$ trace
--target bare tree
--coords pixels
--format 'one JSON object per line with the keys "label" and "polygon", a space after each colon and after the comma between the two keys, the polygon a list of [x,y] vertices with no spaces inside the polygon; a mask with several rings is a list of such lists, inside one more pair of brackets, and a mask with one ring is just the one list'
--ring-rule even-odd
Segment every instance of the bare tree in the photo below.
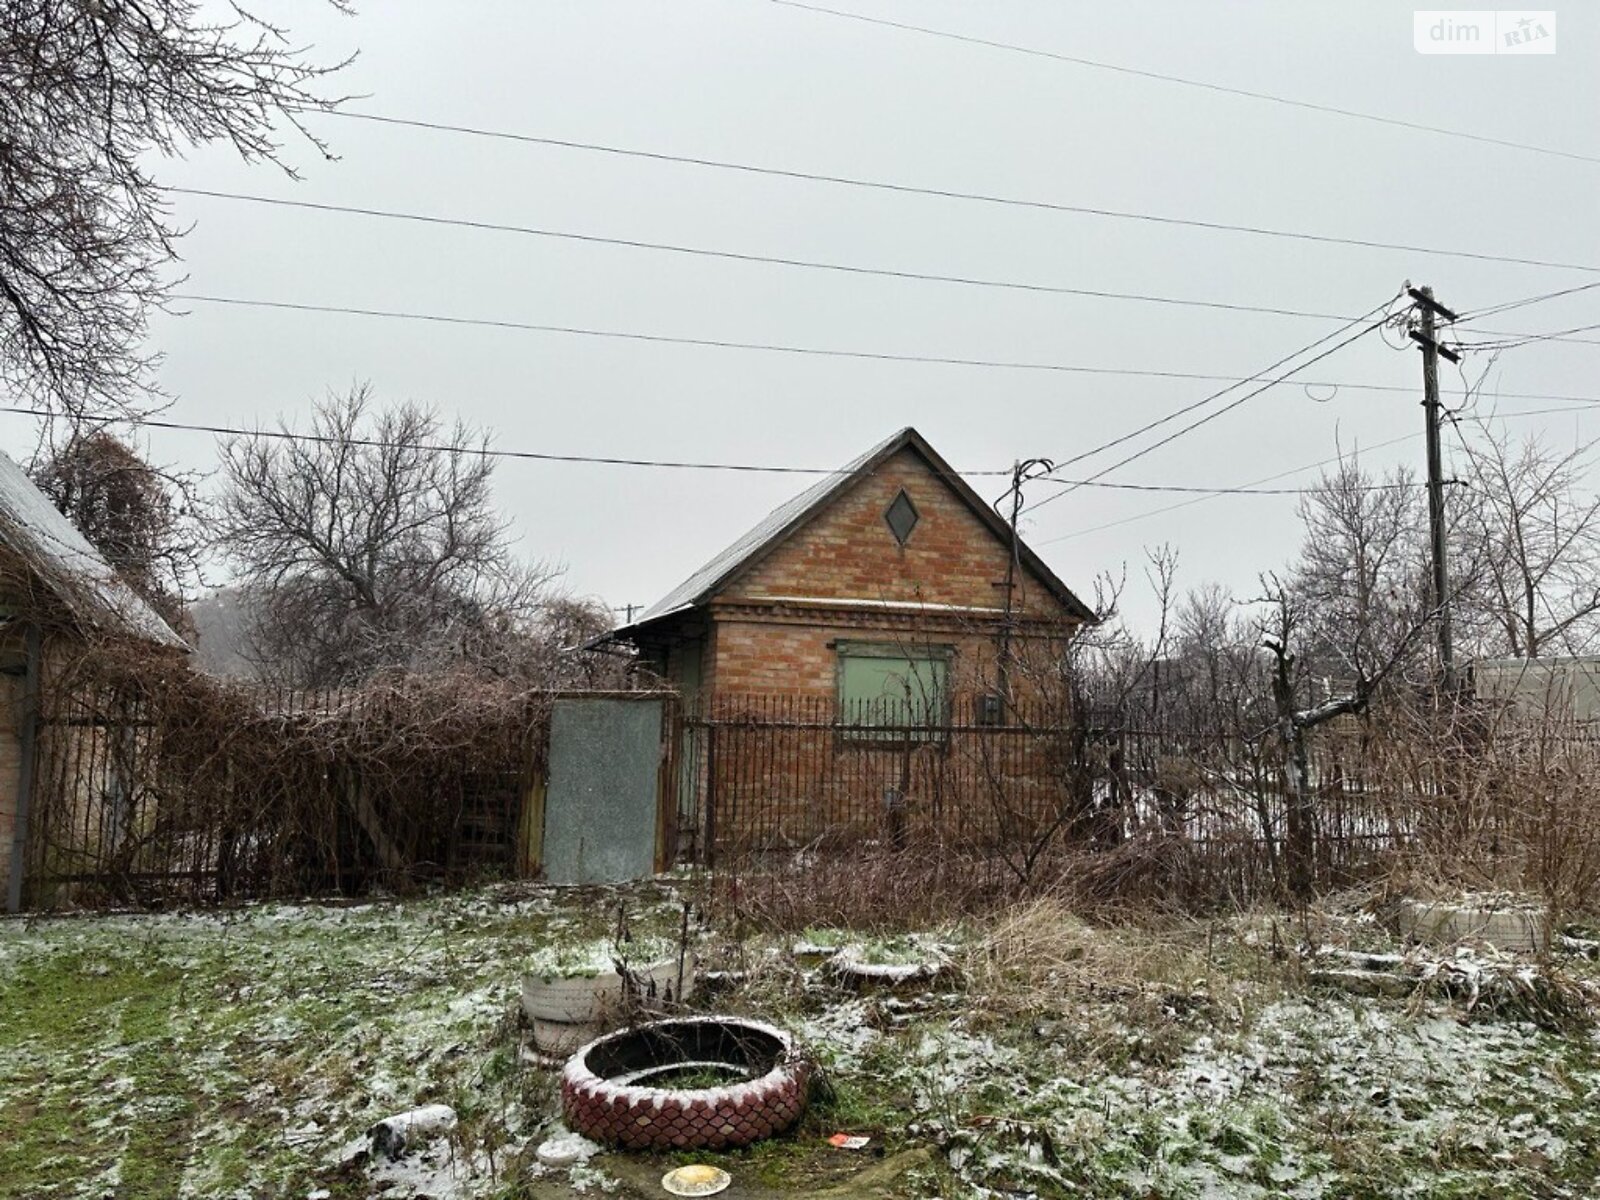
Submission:
{"label": "bare tree", "polygon": [[249,655],[264,676],[310,685],[351,682],[383,669],[431,667],[451,662],[496,661],[507,641],[526,637],[551,571],[517,563],[510,551],[505,524],[494,511],[490,489],[494,460],[484,454],[487,437],[459,422],[447,430],[433,412],[411,403],[374,411],[365,385],[317,404],[310,431],[300,436],[281,426],[279,436],[255,435],[231,439],[222,448],[225,482],[217,540],[254,596]]}
{"label": "bare tree", "polygon": [[[1338,660],[1347,665],[1349,674],[1318,700],[1313,693],[1310,674],[1298,649],[1323,619],[1313,610],[1327,599],[1299,589],[1294,582],[1270,573],[1263,578],[1264,593],[1258,602],[1265,608],[1259,619],[1260,643],[1271,656],[1271,692],[1275,711],[1273,728],[1281,742],[1288,779],[1284,839],[1292,893],[1302,897],[1310,893],[1314,878],[1314,851],[1318,824],[1317,780],[1313,779],[1307,737],[1311,731],[1340,717],[1362,714],[1368,710],[1391,677],[1416,658],[1437,610],[1430,608],[1412,609],[1408,620],[1389,623],[1386,614],[1374,614],[1369,625],[1352,625],[1344,630],[1345,644],[1333,648]],[[1320,643],[1326,634],[1320,630],[1316,635]]]}
{"label": "bare tree", "polygon": [[1458,608],[1468,633],[1475,633],[1481,652],[1531,658],[1551,653],[1578,654],[1593,648],[1600,633],[1600,497],[1583,488],[1587,445],[1562,453],[1535,437],[1519,442],[1483,423],[1476,438],[1463,440],[1473,485],[1456,541],[1458,558],[1475,565],[1472,575],[1464,582]]}
{"label": "bare tree", "polygon": [[525,673],[549,686],[583,688],[619,689],[632,686],[633,656],[619,648],[590,648],[615,625],[612,611],[599,600],[557,595],[543,605],[534,626],[536,657]]}
{"label": "bare tree", "polygon": [[245,159],[284,165],[273,127],[281,119],[307,136],[320,153],[325,149],[301,124],[301,112],[334,104],[318,95],[319,84],[342,64],[316,65],[278,29],[234,4],[231,19],[217,20],[199,0],[0,0],[0,379],[44,406],[77,411],[94,402],[124,403],[147,385],[147,360],[140,348],[149,311],[161,303],[180,231],[171,220],[163,192],[150,173],[151,154],[170,155],[202,142],[227,142]]}
{"label": "bare tree", "polygon": [[1132,630],[1122,618],[1121,604],[1126,588],[1126,565],[1118,576],[1104,573],[1094,580],[1096,621],[1068,642],[1060,670],[1080,709],[1120,712],[1132,707],[1153,711],[1160,708],[1164,657],[1168,651],[1175,598],[1178,552],[1165,544],[1145,549],[1144,579],[1157,606],[1157,621],[1152,640],[1147,641]]}
{"label": "bare tree", "polygon": [[29,469],[34,482],[104,556],[115,571],[177,630],[186,628],[184,606],[201,582],[200,561],[203,547],[194,477],[153,467],[132,447],[105,429],[74,426],[64,440],[46,449]]}
{"label": "bare tree", "polygon": [[472,630],[460,646],[449,646],[443,663],[418,662],[418,666],[447,665],[450,659],[465,659],[487,674],[549,689],[627,690],[637,686],[634,656],[618,647],[600,647],[593,644],[613,628],[612,611],[598,600],[544,592],[545,576],[541,573],[525,592],[532,602],[497,606],[490,620]]}
{"label": "bare tree", "polygon": [[1320,676],[1328,692],[1363,676],[1416,621],[1420,610],[1427,604],[1426,517],[1421,490],[1409,469],[1398,468],[1380,477],[1367,472],[1353,456],[1341,460],[1335,470],[1324,474],[1301,500],[1300,511],[1305,531],[1299,558],[1284,586],[1295,594],[1301,659],[1305,668]]}
{"label": "bare tree", "polygon": [[1180,727],[1236,735],[1260,727],[1271,706],[1266,705],[1267,679],[1262,667],[1256,636],[1240,601],[1221,585],[1205,584],[1190,590],[1176,608],[1167,705]]}

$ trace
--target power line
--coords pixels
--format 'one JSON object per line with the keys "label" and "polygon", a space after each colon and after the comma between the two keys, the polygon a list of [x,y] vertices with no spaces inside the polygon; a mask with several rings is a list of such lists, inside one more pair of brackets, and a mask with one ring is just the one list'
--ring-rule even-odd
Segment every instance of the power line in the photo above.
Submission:
{"label": "power line", "polygon": [[[1155,420],[1077,454],[1070,458],[1051,465],[1050,469],[1037,478],[1045,479],[1052,477],[1060,470],[1122,444],[1218,399],[1237,388],[1257,381],[1300,355],[1337,336],[1354,324],[1388,307],[1394,300],[1379,305],[1358,317],[1350,318],[1342,327],[1287,355],[1252,375],[1237,379],[1225,387],[1167,413]],[[1036,503],[1024,511],[1028,511],[1040,505]]]}
{"label": "power line", "polygon": [[[140,415],[82,414],[81,419],[91,422],[204,433],[220,436],[255,437],[318,444],[336,444],[380,448],[400,448],[442,453],[465,453],[481,457],[598,465],[777,474],[820,475],[840,474],[840,469],[698,461],[638,459],[516,450],[466,444],[407,442],[358,437],[338,437],[278,429],[254,428],[176,421]],[[42,417],[59,416],[48,409],[19,406],[0,406],[0,412]],[[1010,468],[968,471],[968,475],[1010,475]]]}
{"label": "power line", "polygon": [[[357,316],[639,342],[859,360],[1106,376],[1172,379],[1190,381],[1239,383],[1238,376],[1135,368],[1102,367],[1063,363],[911,354],[672,335],[418,312],[173,292],[170,298],[193,303],[310,313]],[[1302,386],[1390,393],[1412,393],[1416,389],[1398,385],[1322,380],[1301,380]],[[1499,393],[1504,398],[1566,401],[1581,404],[1600,404],[1600,397],[1525,393]]]}
{"label": "power line", "polygon": [[[1322,320],[1356,320],[1348,314],[1336,314],[1289,308],[1074,287],[896,269],[717,249],[453,217],[188,187],[167,187],[169,193],[295,209],[383,219],[653,251],[747,263],[754,263],[896,279],[1149,303]],[[1487,310],[1493,312],[1600,286],[1599,282]],[[1482,329],[1481,333],[1512,338],[1524,337],[1519,333]],[[1547,336],[1546,340],[1566,340],[1560,334]]]}
{"label": "power line", "polygon": [[[1161,448],[1235,409],[1274,386],[1274,381],[1248,392],[1161,439],[1140,449],[1092,475],[1078,487],[1098,481],[1108,474]],[[1387,314],[1289,371],[1290,375],[1328,357],[1379,328],[1389,319]],[[1029,506],[1026,511],[1034,511],[1071,493],[1076,487],[1069,486]],[[1184,412],[1219,397],[1220,393],[1179,411]],[[1312,347],[1305,347],[1288,358],[1298,357]],[[1289,359],[1283,359],[1266,370],[1273,370]],[[1117,440],[1126,441],[1126,437]]]}
{"label": "power line", "polygon": [[1288,240],[1594,273],[1600,273],[1600,265],[1332,235],[1042,200],[778,167],[480,127],[337,109],[307,113],[395,126],[735,172],[745,174],[976,203],[1064,213]]}
{"label": "power line", "polygon": [[1456,323],[1457,325],[1477,320],[1485,316],[1493,315],[1508,311],[1591,290],[1600,287],[1600,281],[1597,281],[1560,290],[1542,293],[1478,310],[1465,312]]}
{"label": "power line", "polygon": [[1037,48],[807,3],[802,0],[768,0],[774,4],[845,19],[1040,58],[1227,95],[1268,102],[1294,108],[1570,160],[1600,164],[1599,156],[1502,138],[1304,100]]}
{"label": "power line", "polygon": [[[1476,350],[1502,350],[1513,349],[1526,345],[1550,341],[1562,341],[1571,340],[1571,335],[1600,329],[1600,322],[1546,333],[1508,334],[1497,340],[1482,342],[1463,342],[1458,344],[1466,348]],[[1492,331],[1484,330],[1486,334]]]}
{"label": "power line", "polygon": [[[1115,520],[1042,539],[1029,539],[1029,544],[1036,547],[1053,544],[1141,521],[1204,502],[1215,496],[1198,496],[1190,499],[1148,510]],[[1333,465],[1350,456],[1340,455],[1257,479],[1241,486],[1248,488]],[[1497,419],[1511,419],[1567,413],[1575,410],[1569,408],[1546,408],[1494,414]],[[1416,440],[1424,436],[1421,432],[1403,435],[1367,446],[1365,450],[1370,451]],[[1295,489],[1303,493],[1315,490],[1314,488]],[[1213,495],[1218,496],[1228,494],[1220,490]]]}
{"label": "power line", "polygon": [[[1149,510],[1102,524],[1042,539],[1030,539],[1030,544],[1036,546],[1048,545],[1132,523],[1181,509],[1203,501],[1208,497],[1197,497]],[[1328,466],[1341,461],[1342,456],[1335,457],[1288,470],[1253,481],[1241,486],[1252,487]],[[1404,435],[1371,445],[1366,450],[1376,450],[1421,438],[1421,432]]]}
{"label": "power line", "polygon": [[[741,463],[623,458],[515,450],[466,444],[397,441],[358,437],[338,437],[286,430],[184,422],[138,415],[80,414],[82,420],[95,424],[120,425],[227,436],[260,438],[317,444],[336,444],[391,449],[410,449],[441,453],[462,453],[481,457],[576,464],[732,472],[826,476],[845,474],[841,469]],[[1116,490],[1156,493],[1254,495],[1271,496],[1297,494],[1307,489],[1217,488],[1201,485],[1151,484],[1114,481],[1061,481]],[[48,409],[20,406],[0,406],[0,412],[45,418],[60,415]],[[955,472],[963,476],[1010,476],[1011,467]],[[1367,490],[1385,490],[1404,485],[1382,484],[1371,485]]]}
{"label": "power line", "polygon": [[360,216],[653,251],[747,263],[763,264],[894,279],[1084,297],[1327,320],[1348,319],[1342,315],[1286,308],[1035,283],[1021,281],[872,267],[863,265],[742,252],[467,219],[183,187],[169,187],[167,192],[306,210]]}

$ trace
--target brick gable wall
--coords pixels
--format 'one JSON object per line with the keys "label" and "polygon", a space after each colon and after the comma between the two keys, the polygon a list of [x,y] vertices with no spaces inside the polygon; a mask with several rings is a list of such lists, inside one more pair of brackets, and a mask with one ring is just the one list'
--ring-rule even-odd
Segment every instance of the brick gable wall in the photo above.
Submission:
{"label": "brick gable wall", "polygon": [[[845,491],[757,565],[732,582],[718,600],[731,601],[774,596],[798,596],[898,601],[1002,609],[1004,590],[993,585],[1005,578],[1008,549],[916,452],[907,447],[890,458],[874,472]],[[1043,584],[1024,570],[1018,598],[1021,611],[1054,620],[1068,614]],[[906,546],[898,546],[883,516],[902,487],[917,507],[920,518]]]}
{"label": "brick gable wall", "polygon": [[[861,640],[904,645],[911,651],[930,644],[955,647],[951,681],[953,691],[967,693],[992,687],[1004,601],[1008,549],[914,450],[904,449],[839,496],[745,574],[735,579],[711,604],[714,634],[708,642],[705,678],[720,693],[778,693],[833,696],[837,683],[837,641]],[[1017,592],[1021,637],[1061,636],[1068,611],[1024,566]],[[902,487],[918,509],[919,519],[905,547],[898,544],[883,516]],[[889,602],[908,607],[893,612],[848,601]]]}

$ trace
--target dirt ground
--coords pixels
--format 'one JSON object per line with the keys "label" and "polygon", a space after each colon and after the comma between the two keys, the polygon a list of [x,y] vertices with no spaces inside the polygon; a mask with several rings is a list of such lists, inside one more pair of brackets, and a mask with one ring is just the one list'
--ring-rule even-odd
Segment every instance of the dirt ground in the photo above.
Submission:
{"label": "dirt ground", "polygon": [[[892,1200],[916,1194],[915,1174],[928,1167],[932,1154],[925,1148],[904,1150],[894,1154],[879,1154],[822,1147],[790,1157],[781,1179],[762,1182],[762,1171],[739,1171],[737,1163],[725,1165],[734,1180],[721,1195],[726,1200]],[[624,1200],[656,1200],[665,1195],[660,1178],[676,1164],[661,1158],[608,1155],[595,1158],[592,1164],[619,1183],[615,1191],[606,1193]],[[566,1178],[553,1177],[535,1181],[527,1193],[529,1200],[568,1200],[574,1196],[592,1195],[592,1189],[576,1190]]]}

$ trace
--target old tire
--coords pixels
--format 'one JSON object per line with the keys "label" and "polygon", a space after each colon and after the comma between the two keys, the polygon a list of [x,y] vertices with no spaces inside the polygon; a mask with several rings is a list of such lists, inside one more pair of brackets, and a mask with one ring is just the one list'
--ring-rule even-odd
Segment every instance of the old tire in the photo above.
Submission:
{"label": "old tire", "polygon": [[[606,1035],[581,1048],[568,1062],[561,1076],[562,1106],[566,1127],[596,1141],[630,1150],[725,1149],[744,1146],[787,1130],[801,1117],[806,1101],[811,1067],[785,1032],[765,1024],[734,1017],[695,1017],[660,1021]],[[731,1085],[685,1090],[653,1086],[628,1080],[686,1063],[728,1065],[750,1073],[749,1079]]]}
{"label": "old tire", "polygon": [[952,982],[956,975],[954,966],[941,955],[932,955],[921,962],[899,963],[870,963],[862,957],[859,947],[846,946],[828,960],[826,969],[845,987],[859,992],[882,991],[908,992],[928,990],[938,985]]}
{"label": "old tire", "polygon": [[[694,954],[689,952],[681,964],[676,957],[633,968],[626,979],[615,970],[601,971],[595,975],[566,978],[529,972],[523,976],[521,999],[523,1011],[530,1020],[574,1024],[602,1021],[626,1011],[630,997],[646,1010],[659,1011],[663,1004],[669,1005],[686,999],[693,991],[696,967]],[[683,996],[675,996],[674,991],[680,970],[682,974]]]}

